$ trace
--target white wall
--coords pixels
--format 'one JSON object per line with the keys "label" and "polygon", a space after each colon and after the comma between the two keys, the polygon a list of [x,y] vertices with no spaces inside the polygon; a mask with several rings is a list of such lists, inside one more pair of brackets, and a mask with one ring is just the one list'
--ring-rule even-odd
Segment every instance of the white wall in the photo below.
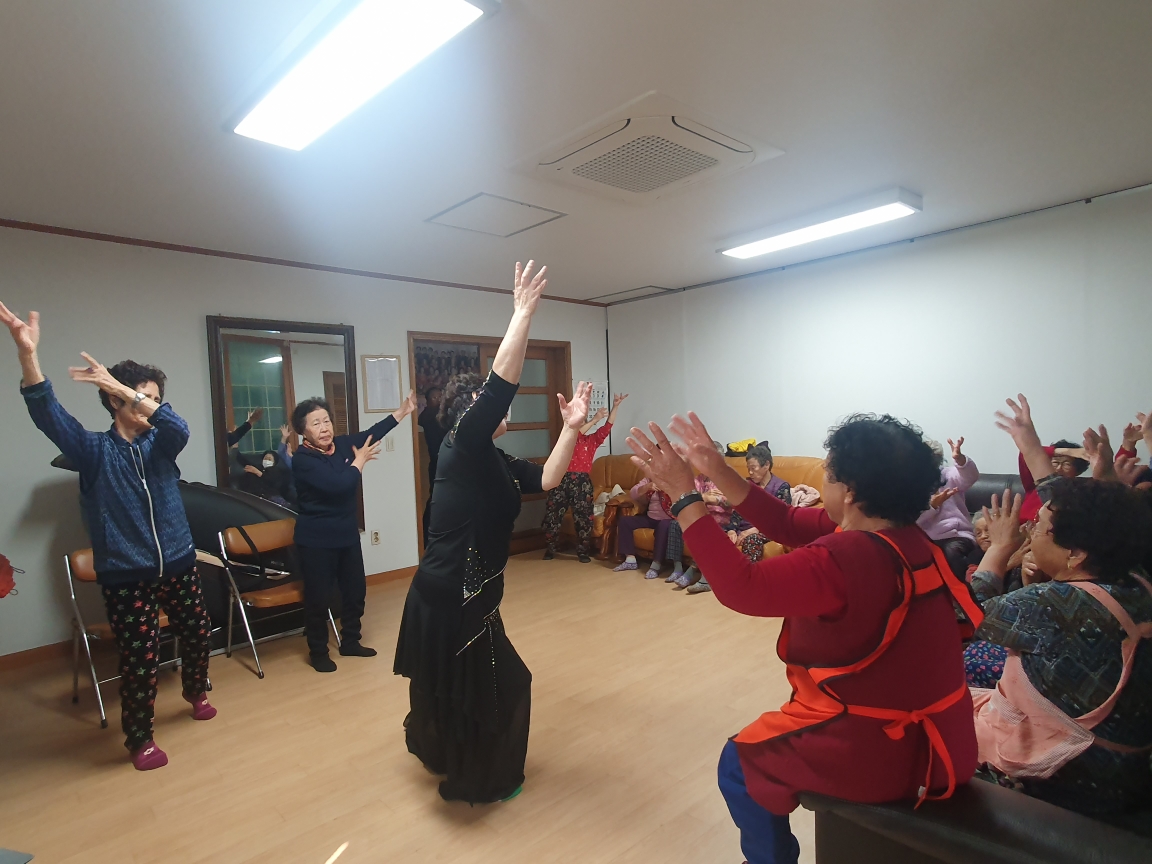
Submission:
{"label": "white wall", "polygon": [[632,392],[633,403],[615,435],[619,453],[627,425],[695,409],[717,439],[767,438],[781,455],[820,455],[828,427],[855,411],[887,412],[913,420],[934,438],[967,436],[966,449],[987,473],[1015,471],[1015,451],[1009,438],[993,426],[993,413],[1020,390],[1030,397],[1040,435],[1046,440],[1078,438],[1088,424],[1106,423],[1116,439],[1135,413],[1152,405],[1152,191],[1082,203],[927,240],[608,309],[612,387]]}
{"label": "white wall", "polygon": [[[471,291],[411,285],[0,229],[0,300],[23,316],[31,307],[42,313],[41,361],[63,404],[91,429],[105,429],[109,421],[93,389],[69,381],[66,370],[84,349],[106,364],[128,357],[161,366],[169,376],[167,398],[191,426],[191,439],[179,462],[185,479],[212,483],[215,479],[205,315],[218,314],[333,323],[353,323],[358,353],[402,355],[404,384],[409,382],[407,330],[501,336],[510,316],[511,298]],[[61,558],[67,551],[88,545],[80,522],[75,475],[48,467],[57,450],[32,425],[18,392],[19,366],[5,333],[0,349],[0,483],[0,551],[28,573],[18,579],[19,594],[0,600],[0,655],[67,639],[69,617]],[[366,528],[381,532],[380,546],[364,545],[366,570],[372,574],[417,564],[417,550],[411,419],[394,432],[397,447],[369,467],[365,480]],[[533,338],[572,341],[573,375],[594,380],[606,379],[603,309],[544,301],[533,328]],[[362,429],[379,416],[361,415]]]}

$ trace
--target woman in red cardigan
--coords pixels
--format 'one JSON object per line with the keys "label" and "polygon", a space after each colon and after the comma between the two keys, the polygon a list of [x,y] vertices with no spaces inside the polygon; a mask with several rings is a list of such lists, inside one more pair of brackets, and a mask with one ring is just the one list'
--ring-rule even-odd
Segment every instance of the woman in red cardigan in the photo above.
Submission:
{"label": "woman in red cardigan", "polygon": [[[797,861],[799,848],[786,816],[798,806],[798,793],[806,791],[867,803],[945,796],[974,775],[977,750],[953,597],[974,625],[981,615],[967,588],[954,577],[943,554],[915,524],[940,482],[937,462],[919,429],[889,416],[855,415],[829,433],[822,509],[793,508],[742,479],[712,447],[712,437],[693,413],[687,421],[675,417],[670,428],[685,444],[675,449],[657,424],[650,424],[652,439],[634,427],[629,442],[636,464],[674,500],[673,510],[697,561],[721,603],[744,615],[785,618],[777,647],[794,693],[780,710],[764,714],[727,743],[719,761],[719,786],[741,835],[742,850],[750,864]],[[787,555],[751,563],[709,516],[692,480],[698,472],[710,476],[737,511],[767,537],[795,549]]]}

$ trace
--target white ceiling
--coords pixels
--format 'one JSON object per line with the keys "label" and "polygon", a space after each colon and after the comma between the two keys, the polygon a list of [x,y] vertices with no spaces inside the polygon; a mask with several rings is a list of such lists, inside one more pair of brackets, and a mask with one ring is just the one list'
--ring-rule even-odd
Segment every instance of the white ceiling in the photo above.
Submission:
{"label": "white ceiling", "polygon": [[[252,93],[253,77],[318,0],[5,0],[0,6],[0,217],[237,252],[506,288],[514,259],[532,256],[550,263],[552,294],[584,299],[649,284],[674,288],[966,224],[1152,181],[1152,4],[1143,0],[707,0],[507,0],[499,13],[478,23],[303,152],[286,151],[231,134],[224,123]],[[785,150],[782,156],[639,207],[536,180],[512,167],[539,148],[652,89]],[[924,213],[857,234],[742,263],[715,253],[726,239],[892,185],[922,194]],[[426,219],[482,191],[568,214],[508,239],[426,223]]]}

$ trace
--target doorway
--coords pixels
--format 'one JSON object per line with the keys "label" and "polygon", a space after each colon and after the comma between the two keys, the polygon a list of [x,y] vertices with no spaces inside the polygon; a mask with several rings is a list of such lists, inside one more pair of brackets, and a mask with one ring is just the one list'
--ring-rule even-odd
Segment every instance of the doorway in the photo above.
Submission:
{"label": "doorway", "polygon": [[[512,403],[508,431],[499,441],[499,447],[510,455],[543,464],[559,437],[563,424],[555,394],[572,395],[571,342],[529,340],[519,390]],[[425,406],[424,392],[431,386],[443,387],[452,375],[462,372],[489,373],[502,337],[470,336],[416,332],[409,332],[409,366],[412,385],[420,400],[418,411],[422,413]],[[515,524],[509,554],[544,548],[543,525],[547,494],[523,495],[521,512]],[[428,473],[429,455],[422,428],[413,422],[413,445],[415,473],[417,535],[421,556],[423,552],[423,515],[431,485]]]}

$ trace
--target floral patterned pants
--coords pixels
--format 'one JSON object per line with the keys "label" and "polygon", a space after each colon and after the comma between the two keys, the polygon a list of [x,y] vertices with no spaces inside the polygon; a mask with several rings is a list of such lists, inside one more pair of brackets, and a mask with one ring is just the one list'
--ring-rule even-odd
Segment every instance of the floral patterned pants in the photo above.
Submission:
{"label": "floral patterned pants", "polygon": [[562,519],[567,509],[571,507],[578,540],[578,551],[585,554],[590,547],[593,524],[593,487],[589,473],[580,472],[567,472],[559,485],[550,491],[547,501],[547,509],[543,525],[547,547],[553,550],[558,542]]}
{"label": "floral patterned pants", "polygon": [[122,728],[126,737],[125,745],[131,752],[151,740],[158,678],[160,638],[159,612],[162,608],[168,615],[169,625],[180,640],[182,663],[181,672],[184,692],[195,698],[207,692],[210,622],[206,612],[202,587],[196,569],[192,567],[181,573],[164,576],[156,582],[137,582],[101,586],[109,621],[115,637],[120,657],[120,686]]}

